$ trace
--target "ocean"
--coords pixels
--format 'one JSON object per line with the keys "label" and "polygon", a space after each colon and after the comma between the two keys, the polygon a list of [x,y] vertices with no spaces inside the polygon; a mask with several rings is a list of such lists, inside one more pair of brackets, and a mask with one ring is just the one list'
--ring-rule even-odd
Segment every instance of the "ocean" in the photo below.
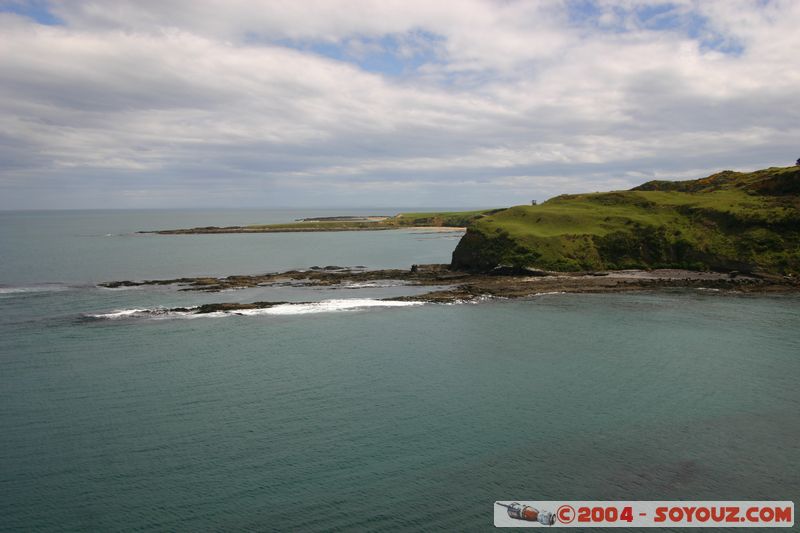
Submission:
{"label": "ocean", "polygon": [[[394,214],[396,210],[0,211],[0,531],[488,531],[491,527],[496,500],[800,500],[800,297],[793,295],[743,295],[701,289],[623,294],[547,294],[524,299],[455,304],[383,305],[379,298],[422,293],[429,289],[389,283],[319,288],[280,286],[205,294],[165,286],[105,289],[97,282],[258,273],[327,265],[406,269],[413,263],[448,263],[459,234],[415,231],[150,236],[135,231],[197,226],[281,222],[312,215]],[[250,316],[219,314],[207,317],[161,314],[157,310],[212,302],[261,300],[297,302]]]}

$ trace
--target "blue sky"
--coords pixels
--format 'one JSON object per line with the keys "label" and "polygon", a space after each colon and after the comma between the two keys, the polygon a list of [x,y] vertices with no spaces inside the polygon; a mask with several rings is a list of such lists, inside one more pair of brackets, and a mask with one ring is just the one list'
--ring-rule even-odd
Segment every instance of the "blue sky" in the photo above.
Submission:
{"label": "blue sky", "polygon": [[0,3],[0,208],[258,206],[508,205],[570,192],[627,188],[649,179],[687,179],[725,168],[749,169],[793,163],[797,157],[800,81],[792,51],[799,48],[800,2],[728,0],[655,2],[598,0],[528,1],[462,0],[458,2],[341,0],[284,2],[221,1],[71,0],[56,3],[17,0]]}
{"label": "blue sky", "polygon": [[30,1],[15,1],[13,0],[0,3],[0,12],[4,12],[16,14],[21,16],[28,17],[38,23],[46,25],[56,25],[64,23],[54,15],[50,10],[48,2],[42,0]]}

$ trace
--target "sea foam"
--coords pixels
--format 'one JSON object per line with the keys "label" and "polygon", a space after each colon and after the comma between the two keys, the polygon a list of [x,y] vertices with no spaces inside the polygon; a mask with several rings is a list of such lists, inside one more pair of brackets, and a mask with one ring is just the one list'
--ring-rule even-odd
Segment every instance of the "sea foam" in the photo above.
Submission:
{"label": "sea foam", "polygon": [[425,302],[417,301],[388,301],[372,299],[333,299],[310,303],[283,304],[272,307],[260,309],[250,309],[233,311],[233,313],[241,315],[293,315],[357,310],[367,308],[384,307],[404,307],[421,305]]}
{"label": "sea foam", "polygon": [[68,286],[52,284],[54,285],[15,286],[17,287],[0,287],[0,295],[10,295],[32,293],[55,292],[60,292],[68,289]]}
{"label": "sea foam", "polygon": [[219,311],[208,313],[196,313],[192,307],[185,311],[174,311],[164,308],[143,308],[121,309],[103,313],[90,314],[84,315],[88,318],[102,320],[115,320],[135,318],[217,318],[231,316],[288,315],[297,315],[317,313],[325,313],[345,311],[355,311],[368,308],[378,308],[405,307],[423,305],[422,301],[388,301],[372,299],[334,299],[317,302],[280,304],[271,307],[256,309],[241,309],[226,311]]}

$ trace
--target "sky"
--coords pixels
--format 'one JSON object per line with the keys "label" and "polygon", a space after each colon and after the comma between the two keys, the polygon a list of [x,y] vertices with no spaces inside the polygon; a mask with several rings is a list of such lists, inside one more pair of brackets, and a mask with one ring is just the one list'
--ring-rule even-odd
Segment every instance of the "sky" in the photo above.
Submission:
{"label": "sky", "polygon": [[291,0],[0,0],[0,209],[254,207],[508,206],[568,193],[625,189],[652,179],[693,179],[724,169],[745,170],[794,164],[800,153],[800,0],[680,0],[672,2],[625,0]]}

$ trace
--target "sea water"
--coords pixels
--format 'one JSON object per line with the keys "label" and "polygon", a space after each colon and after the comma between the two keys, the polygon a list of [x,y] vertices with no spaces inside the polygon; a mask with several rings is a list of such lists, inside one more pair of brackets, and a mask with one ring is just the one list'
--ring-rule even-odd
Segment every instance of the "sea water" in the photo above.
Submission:
{"label": "sea water", "polygon": [[[354,212],[210,211],[0,212],[0,530],[235,531],[489,530],[496,500],[798,499],[800,495],[800,297],[756,296],[701,290],[595,295],[558,294],[450,305],[380,302],[381,298],[428,291],[398,283],[329,287],[267,287],[218,293],[183,292],[172,286],[107,289],[96,286],[100,281],[259,273],[320,265],[408,268],[413,263],[447,262],[459,235],[416,230],[287,234],[175,235],[136,234],[137,230],[288,221],[305,216]],[[163,310],[211,302],[290,301],[272,310],[200,317]],[[393,214],[373,209],[355,214]]]}

